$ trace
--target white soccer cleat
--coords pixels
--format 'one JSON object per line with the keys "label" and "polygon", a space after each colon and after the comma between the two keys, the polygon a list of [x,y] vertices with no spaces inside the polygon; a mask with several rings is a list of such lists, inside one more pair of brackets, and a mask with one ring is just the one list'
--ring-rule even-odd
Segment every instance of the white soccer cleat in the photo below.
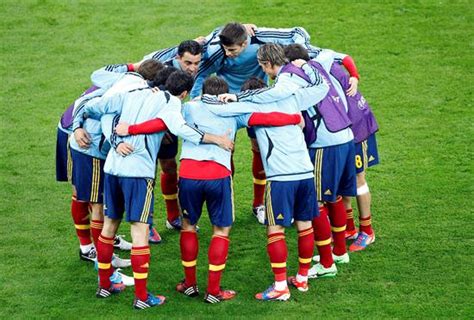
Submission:
{"label": "white soccer cleat", "polygon": [[[340,256],[333,254],[332,255],[334,262],[338,264],[345,264],[350,262],[350,258],[348,253],[346,251],[346,253]],[[320,261],[320,257],[319,255],[315,255],[314,257],[313,255],[313,261],[317,263],[321,262]]]}
{"label": "white soccer cleat", "polygon": [[337,268],[335,263],[333,263],[330,267],[326,268],[322,265],[319,263],[316,264],[308,270],[308,278],[324,278],[335,277],[337,274]]}
{"label": "white soccer cleat", "polygon": [[123,259],[114,254],[112,258],[112,262],[111,263],[114,268],[126,268],[131,266],[131,260],[129,259]]}
{"label": "white soccer cleat", "polygon": [[129,242],[125,240],[123,235],[116,235],[114,241],[114,248],[118,248],[118,249],[126,251],[130,251],[132,248],[132,243]]}
{"label": "white soccer cleat", "polygon": [[264,225],[265,223],[265,206],[263,205],[259,205],[261,206],[254,207],[253,210],[253,214],[257,219],[260,224]]}
{"label": "white soccer cleat", "polygon": [[122,283],[126,286],[134,286],[134,278],[126,275],[124,273],[120,272],[121,270],[120,268],[115,270],[115,274],[116,272],[121,278]]}

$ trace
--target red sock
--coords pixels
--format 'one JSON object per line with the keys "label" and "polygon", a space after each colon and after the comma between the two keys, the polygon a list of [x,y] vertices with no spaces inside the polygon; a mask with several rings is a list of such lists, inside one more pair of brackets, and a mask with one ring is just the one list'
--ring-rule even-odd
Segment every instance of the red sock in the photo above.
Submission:
{"label": "red sock", "polygon": [[267,250],[269,256],[272,269],[276,281],[285,281],[287,278],[286,268],[287,254],[288,254],[287,247],[285,239],[285,235],[283,232],[279,232],[268,235]]}
{"label": "red sock", "polygon": [[178,193],[177,184],[177,173],[167,173],[161,172],[161,189],[165,200],[167,215],[167,220],[172,221],[179,217],[179,210],[177,198],[177,191]]}
{"label": "red sock", "polygon": [[303,276],[307,276],[311,263],[314,250],[314,238],[313,229],[311,226],[310,228],[298,232],[298,249],[299,263],[298,274]]}
{"label": "red sock", "polygon": [[108,289],[111,285],[110,277],[114,271],[111,265],[112,257],[114,250],[113,243],[114,245],[114,237],[110,238],[100,235],[98,239],[97,246],[98,274],[99,272],[99,283],[100,287]]}
{"label": "red sock", "polygon": [[371,215],[369,215],[369,216],[365,218],[359,217],[359,222],[360,230],[361,232],[365,232],[366,234],[371,235],[373,234],[373,230],[371,224]]}
{"label": "red sock", "polygon": [[94,244],[97,246],[98,241],[99,237],[101,234],[103,226],[103,221],[99,220],[91,220],[90,227],[91,228],[91,232]]}
{"label": "red sock", "polygon": [[86,202],[77,201],[77,198],[74,196],[72,196],[71,207],[71,213],[74,223],[76,231],[79,241],[81,245],[88,245],[92,243],[91,238],[90,230],[89,217],[88,203]]}
{"label": "red sock", "polygon": [[334,254],[339,256],[344,254],[347,252],[346,247],[345,235],[346,223],[346,211],[342,199],[342,197],[338,197],[337,201],[332,203],[328,202],[327,204],[328,210],[328,214],[331,224],[332,235],[334,243],[333,252]]}
{"label": "red sock", "polygon": [[252,150],[253,153],[252,166],[253,179],[254,193],[253,208],[264,204],[264,195],[266,180],[266,176],[264,170],[262,161],[259,152]]}
{"label": "red sock", "polygon": [[319,216],[313,219],[312,223],[314,231],[314,240],[320,256],[320,262],[325,268],[329,268],[334,262],[332,257],[331,240],[331,229],[327,214],[328,212],[327,207],[323,206],[319,208]]}
{"label": "red sock", "polygon": [[351,207],[350,209],[346,209],[346,217],[347,215],[346,224],[346,231],[351,231],[355,230],[355,227],[353,214],[353,210]]}
{"label": "red sock", "polygon": [[189,287],[197,283],[196,276],[196,269],[198,253],[199,246],[198,241],[197,233],[194,231],[188,231],[182,230],[180,234],[180,242],[181,256],[182,264],[184,268],[185,280],[185,285]]}
{"label": "red sock", "polygon": [[145,302],[148,299],[147,282],[150,258],[150,247],[148,246],[137,247],[133,246],[131,252],[131,261],[134,278],[135,284],[135,297]]}
{"label": "red sock", "polygon": [[208,279],[208,283],[207,292],[212,295],[218,295],[220,291],[220,285],[222,273],[225,267],[229,246],[230,241],[228,237],[216,235],[213,235],[209,246],[208,254],[209,266]]}

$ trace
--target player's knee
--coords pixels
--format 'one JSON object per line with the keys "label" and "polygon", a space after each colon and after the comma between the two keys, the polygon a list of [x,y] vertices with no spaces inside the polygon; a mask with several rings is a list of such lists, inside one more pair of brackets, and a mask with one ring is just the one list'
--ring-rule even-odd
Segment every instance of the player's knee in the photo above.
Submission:
{"label": "player's knee", "polygon": [[223,227],[213,226],[213,235],[228,237],[230,232],[231,227]]}
{"label": "player's knee", "polygon": [[357,195],[359,196],[367,194],[370,192],[368,185],[366,183],[361,186],[357,188]]}
{"label": "player's knee", "polygon": [[196,225],[191,224],[190,220],[185,218],[183,218],[182,221],[182,230],[185,231],[195,231],[196,229]]}
{"label": "player's knee", "polygon": [[285,229],[283,226],[277,225],[273,225],[275,226],[267,226],[267,235],[270,235],[276,233],[284,233]]}
{"label": "player's knee", "polygon": [[361,172],[356,175],[356,179],[357,187],[360,187],[367,183],[366,182],[365,171],[363,171]]}
{"label": "player's knee", "polygon": [[131,225],[131,234],[133,246],[147,246],[148,244],[149,229],[149,225],[145,223],[137,222],[132,222]]}

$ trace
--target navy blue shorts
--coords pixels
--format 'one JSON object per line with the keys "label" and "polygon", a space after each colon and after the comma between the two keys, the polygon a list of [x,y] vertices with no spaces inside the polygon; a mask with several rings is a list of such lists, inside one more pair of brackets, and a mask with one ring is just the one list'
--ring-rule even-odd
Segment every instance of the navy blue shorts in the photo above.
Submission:
{"label": "navy blue shorts", "polygon": [[201,216],[203,205],[205,201],[209,216],[212,225],[220,227],[228,227],[232,225],[234,220],[233,190],[231,176],[225,178],[212,180],[203,180],[179,178],[178,189],[178,194],[179,202],[182,212],[183,217],[189,220],[192,225],[196,225]]}
{"label": "navy blue shorts", "polygon": [[297,221],[310,221],[315,217],[319,216],[319,210],[316,198],[314,182],[313,178],[294,181],[267,181],[265,191],[266,224],[270,226],[279,225],[286,227],[290,227],[292,218]]}
{"label": "navy blue shorts", "polygon": [[356,196],[356,188],[355,153],[355,146],[353,141],[340,145],[314,149],[309,149],[310,156],[315,168],[314,174],[317,199],[319,201],[335,202],[338,195],[343,196]]}
{"label": "navy blue shorts", "polygon": [[138,222],[152,224],[153,220],[154,194],[154,180],[147,178],[136,178],[120,177],[113,175],[105,174],[104,195],[105,202],[104,209],[104,214],[111,219],[122,220],[124,212],[126,212],[126,221],[131,222]]}
{"label": "navy blue shorts", "polygon": [[173,135],[168,131],[165,133],[170,135],[172,139],[172,143],[166,144],[164,142],[164,138],[162,141],[159,151],[158,155],[158,159],[170,159],[175,158],[178,152],[178,140],[177,136]]}
{"label": "navy blue shorts", "polygon": [[249,138],[256,139],[256,135],[255,130],[253,127],[247,127],[246,130],[247,130],[247,134]]}
{"label": "navy blue shorts", "polygon": [[355,159],[356,173],[360,173],[365,171],[369,167],[373,166],[379,163],[379,158],[375,133],[374,133],[365,140],[355,144]]}
{"label": "navy blue shorts", "polygon": [[72,164],[71,153],[69,147],[69,141],[68,143],[69,135],[65,132],[58,128],[57,131],[56,157],[56,180],[62,182],[71,181],[72,175]]}
{"label": "navy blue shorts", "polygon": [[105,161],[82,153],[71,148],[71,152],[73,164],[72,182],[76,189],[77,193],[77,199],[81,201],[103,204],[103,188],[104,174],[103,169]]}

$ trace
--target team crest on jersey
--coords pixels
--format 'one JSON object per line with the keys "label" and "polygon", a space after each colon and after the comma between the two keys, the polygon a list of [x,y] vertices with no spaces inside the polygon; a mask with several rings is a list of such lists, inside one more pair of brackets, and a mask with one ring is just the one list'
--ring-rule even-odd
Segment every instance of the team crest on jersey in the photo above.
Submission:
{"label": "team crest on jersey", "polygon": [[285,219],[284,218],[284,217],[282,213],[278,214],[279,215],[275,218],[279,220]]}
{"label": "team crest on jersey", "polygon": [[366,108],[367,102],[366,104],[366,99],[362,96],[361,95],[359,102],[358,100],[357,105],[360,110],[364,110]]}
{"label": "team crest on jersey", "polygon": [[324,192],[324,196],[325,195],[331,196],[332,194],[331,190],[329,189],[328,189]]}
{"label": "team crest on jersey", "polygon": [[332,98],[334,102],[339,103],[340,101],[339,102],[340,98],[341,97],[335,96],[331,96],[331,98]]}

